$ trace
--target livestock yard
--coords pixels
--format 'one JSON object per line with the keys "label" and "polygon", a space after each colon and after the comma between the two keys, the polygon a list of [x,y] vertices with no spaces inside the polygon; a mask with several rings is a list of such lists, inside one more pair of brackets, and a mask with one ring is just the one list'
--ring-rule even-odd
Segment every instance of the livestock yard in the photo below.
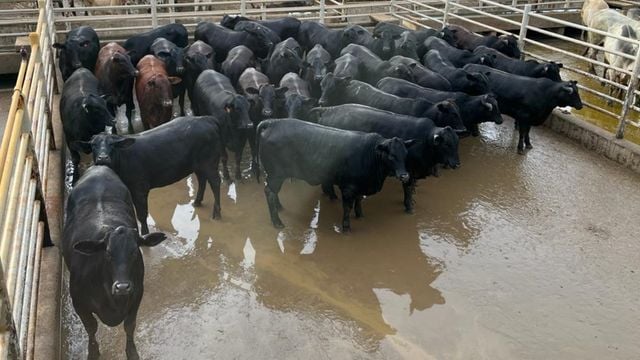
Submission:
{"label": "livestock yard", "polygon": [[640,212],[640,24],[636,2],[621,0],[486,0],[298,1],[61,1],[22,1],[0,7],[0,230],[0,359],[637,359],[640,355],[640,225],[632,217]]}

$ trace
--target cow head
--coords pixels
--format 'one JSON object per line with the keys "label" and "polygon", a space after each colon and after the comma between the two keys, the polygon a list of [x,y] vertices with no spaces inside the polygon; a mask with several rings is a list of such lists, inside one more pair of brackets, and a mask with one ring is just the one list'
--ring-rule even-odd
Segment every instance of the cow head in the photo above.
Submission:
{"label": "cow head", "polygon": [[81,152],[87,153],[92,153],[93,159],[95,165],[103,165],[113,167],[117,166],[117,162],[120,149],[126,148],[130,146],[135,142],[135,138],[103,133],[94,135],[90,141],[76,141],[71,144],[72,149]]}
{"label": "cow head", "polygon": [[436,34],[436,36],[451,45],[455,45],[455,39],[456,37],[455,32],[458,30],[453,30],[446,27],[445,27]]}
{"label": "cow head", "polygon": [[461,133],[466,132],[466,128],[463,123],[458,106],[453,99],[449,99],[433,104],[437,112],[432,118],[436,126],[442,127],[449,126],[453,128],[457,133]]}
{"label": "cow head", "polygon": [[436,155],[436,160],[438,163],[454,169],[460,166],[459,154],[458,153],[459,137],[451,127],[448,126],[443,128],[437,127],[433,130],[433,132],[427,135],[426,143],[432,145]]}
{"label": "cow head", "polygon": [[305,119],[311,109],[315,106],[316,100],[313,98],[307,98],[299,94],[296,93],[286,96],[285,102],[285,106],[287,114],[287,117],[292,118],[301,119]]}
{"label": "cow head", "polygon": [[416,141],[412,140],[404,141],[399,138],[395,137],[390,139],[386,139],[377,144],[375,150],[379,157],[380,156],[387,169],[390,169],[395,177],[399,179],[403,182],[407,182],[410,180],[409,175],[405,167],[405,162],[408,151],[407,148],[413,145]]}
{"label": "cow head", "polygon": [[547,63],[541,64],[541,74],[542,76],[550,79],[557,82],[561,82],[562,80],[560,74],[560,70],[563,66],[563,64],[561,63],[556,63],[552,61]]}
{"label": "cow head", "polygon": [[193,75],[193,79],[196,79],[197,77],[202,71],[215,68],[215,53],[212,47],[200,40],[198,40],[187,49],[184,59],[185,61],[185,70]]}
{"label": "cow head", "polygon": [[500,35],[497,42],[494,43],[492,47],[502,53],[512,58],[520,59],[521,55],[521,52],[518,46],[517,42],[517,38],[513,35]]}
{"label": "cow head", "polygon": [[558,83],[560,87],[559,88],[557,98],[558,106],[570,106],[578,110],[582,109],[583,105],[579,94],[577,85],[577,81],[571,80],[573,81],[562,82]]}
{"label": "cow head", "polygon": [[107,106],[107,101],[102,97],[91,94],[82,99],[81,105],[82,109],[87,115],[90,120],[91,118],[91,123],[94,133],[99,133],[105,130],[105,126],[115,127],[114,117],[109,110]]}
{"label": "cow head", "polygon": [[76,69],[83,67],[93,71],[97,60],[99,50],[99,43],[86,36],[80,35],[70,36],[64,43],[54,43],[52,46],[57,50],[59,58],[59,66],[64,79],[67,80]]}
{"label": "cow head", "polygon": [[278,101],[284,100],[284,95],[288,89],[285,87],[276,88],[270,84],[263,84],[257,89],[250,87],[244,90],[251,95],[257,95],[262,109],[261,111],[261,115],[263,119],[270,118],[274,115],[274,104]]}
{"label": "cow head", "polygon": [[249,34],[254,37],[257,43],[257,46],[255,50],[256,56],[263,58],[267,56],[272,48],[273,48],[274,44],[271,40],[268,35],[264,30],[260,29],[249,28],[245,28],[243,31]]}
{"label": "cow head", "polygon": [[479,72],[467,72],[465,79],[466,79],[465,92],[471,95],[478,95],[485,94],[490,92],[490,87],[488,78],[488,74],[483,74]]}
{"label": "cow head", "polygon": [[111,289],[111,294],[115,296],[124,296],[129,295],[135,290],[134,286],[142,286],[133,282],[135,265],[138,261],[142,261],[142,256],[139,250],[139,246],[154,246],[160,243],[166,239],[166,235],[159,232],[152,233],[142,236],[138,235],[138,229],[123,226],[119,226],[114,229],[107,230],[102,238],[98,241],[80,241],[74,244],[74,250],[79,253],[86,255],[103,254],[107,267],[105,270],[109,273],[112,280]]}
{"label": "cow head", "polygon": [[327,73],[330,65],[330,56],[323,47],[318,43],[307,55],[307,60],[302,64],[306,72],[311,74],[307,76],[308,80],[313,81],[319,83],[322,79]]}
{"label": "cow head", "polygon": [[224,92],[227,93],[227,99],[224,105],[224,110],[230,120],[231,127],[234,129],[250,129],[253,127],[253,123],[250,118],[249,113],[250,106],[248,101],[245,96],[240,95],[227,91]]}
{"label": "cow head", "polygon": [[343,46],[345,46],[352,43],[361,45],[365,45],[369,44],[374,40],[372,34],[367,30],[363,27],[359,25],[350,25],[343,30],[342,37]]}
{"label": "cow head", "polygon": [[242,16],[233,16],[225,14],[222,19],[220,23],[220,25],[230,29],[234,29],[235,26],[238,22],[243,21],[250,21],[250,19]]}
{"label": "cow head", "polygon": [[[389,66],[384,75],[390,77],[398,78],[412,82],[414,82],[414,77],[412,67],[404,64],[397,64]],[[385,65],[390,64],[387,62],[386,62],[380,64]],[[414,68],[417,65],[412,64]]]}
{"label": "cow head", "polygon": [[139,73],[137,69],[133,65],[130,56],[119,52],[116,52],[111,55],[110,61],[111,60],[112,71],[114,74],[118,74],[123,77],[129,77],[133,78],[137,77]]}
{"label": "cow head", "polygon": [[351,79],[350,77],[337,77],[332,73],[330,72],[325,75],[320,84],[321,88],[321,97],[317,103],[321,106],[327,106],[334,102],[334,99],[339,98],[344,89],[349,83]]}
{"label": "cow head", "polygon": [[482,119],[483,117],[487,121],[493,122],[496,124],[502,124],[503,120],[499,109],[497,100],[493,94],[485,94],[480,97],[480,107],[477,109],[483,113]]}
{"label": "cow head", "polygon": [[396,44],[396,48],[399,49],[400,55],[407,57],[416,59],[418,58],[417,53],[417,41],[415,36],[411,31],[406,31],[401,34],[399,39]]}
{"label": "cow head", "polygon": [[381,48],[381,57],[387,59],[393,56],[395,51],[395,41],[401,37],[395,34],[391,31],[384,31],[380,34]]}
{"label": "cow head", "polygon": [[183,63],[184,57],[184,49],[179,47],[167,39],[161,38],[157,38],[151,45],[150,49],[154,56],[164,62],[168,74],[174,76],[181,75],[184,71],[184,67]]}

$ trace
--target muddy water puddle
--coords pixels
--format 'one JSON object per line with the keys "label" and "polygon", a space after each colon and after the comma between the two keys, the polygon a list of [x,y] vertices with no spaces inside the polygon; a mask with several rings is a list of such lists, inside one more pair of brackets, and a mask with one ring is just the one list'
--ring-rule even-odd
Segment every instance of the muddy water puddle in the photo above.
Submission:
{"label": "muddy water puddle", "polygon": [[[442,171],[440,177],[419,182],[414,215],[403,213],[401,185],[389,178],[382,193],[363,201],[364,218],[352,221],[353,233],[340,234],[341,205],[322,196],[320,189],[299,181],[286,181],[282,193],[284,231],[271,227],[262,186],[250,177],[236,184],[223,183],[222,220],[211,220],[212,193],[208,189],[202,207],[193,208],[195,179],[191,178],[151,192],[149,208],[152,227],[171,236],[162,245],[144,251],[146,269],[145,292],[138,317],[136,341],[143,359],[611,359],[635,359],[640,353],[640,247],[638,222],[634,220],[640,209],[639,177],[542,128],[532,131],[533,150],[525,156],[517,156],[512,121],[501,126],[485,125],[482,136],[461,142],[461,169]],[[65,296],[63,358],[76,359],[86,353],[86,335]],[[124,330],[101,326],[98,335],[104,359],[124,359]]]}

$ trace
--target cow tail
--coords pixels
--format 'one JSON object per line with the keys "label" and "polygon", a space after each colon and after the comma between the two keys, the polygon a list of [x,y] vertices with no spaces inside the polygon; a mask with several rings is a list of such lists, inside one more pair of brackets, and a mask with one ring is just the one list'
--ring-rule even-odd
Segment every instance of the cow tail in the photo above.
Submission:
{"label": "cow tail", "polygon": [[[256,152],[257,156],[256,163],[259,169],[260,167],[260,161],[261,157],[260,150],[260,140],[262,131],[268,126],[269,121],[267,120],[266,120],[259,123],[256,130],[256,140],[255,138],[256,146]],[[260,175],[259,170],[256,174],[256,179],[259,184],[260,182]]]}

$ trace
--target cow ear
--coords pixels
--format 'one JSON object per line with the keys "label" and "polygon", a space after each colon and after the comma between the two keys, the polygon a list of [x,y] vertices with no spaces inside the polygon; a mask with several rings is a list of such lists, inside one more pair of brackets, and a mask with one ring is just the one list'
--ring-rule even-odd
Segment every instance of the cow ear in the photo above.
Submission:
{"label": "cow ear", "polygon": [[169,75],[168,80],[172,85],[176,85],[182,82],[182,79],[179,77],[170,76]]}
{"label": "cow ear", "polygon": [[55,43],[51,45],[53,46],[52,47],[56,49],[63,49],[67,46],[65,44]]}
{"label": "cow ear", "polygon": [[558,68],[563,68],[563,63],[557,63]]}
{"label": "cow ear", "polygon": [[165,234],[160,232],[155,232],[148,234],[138,238],[137,242],[138,246],[141,246],[152,247],[157,245],[163,241],[167,238]]}
{"label": "cow ear", "polygon": [[376,150],[384,153],[388,153],[389,151],[389,146],[386,140],[383,142],[376,145]]}
{"label": "cow ear", "polygon": [[98,241],[81,241],[73,245],[74,250],[84,255],[92,255],[98,252],[106,250],[106,243],[102,240]]}
{"label": "cow ear", "polygon": [[91,153],[92,149],[91,148],[91,144],[90,142],[82,141],[74,141],[70,144],[70,148],[75,151],[80,152],[87,154]]}
{"label": "cow ear", "polygon": [[135,143],[135,139],[133,138],[122,138],[118,140],[117,140],[114,145],[119,148],[125,148],[130,146],[134,144],[132,143]]}
{"label": "cow ear", "polygon": [[259,90],[253,87],[249,87],[244,91],[248,94],[255,95],[259,94]]}
{"label": "cow ear", "polygon": [[549,64],[545,64],[545,66],[543,68],[543,73],[547,73],[549,69]]}
{"label": "cow ear", "polygon": [[404,141],[404,144],[407,149],[408,149],[414,145],[416,144],[416,140],[414,139],[410,139],[412,140],[408,140]]}
{"label": "cow ear", "polygon": [[444,102],[439,102],[437,105],[437,109],[441,112],[446,112],[448,109]]}

